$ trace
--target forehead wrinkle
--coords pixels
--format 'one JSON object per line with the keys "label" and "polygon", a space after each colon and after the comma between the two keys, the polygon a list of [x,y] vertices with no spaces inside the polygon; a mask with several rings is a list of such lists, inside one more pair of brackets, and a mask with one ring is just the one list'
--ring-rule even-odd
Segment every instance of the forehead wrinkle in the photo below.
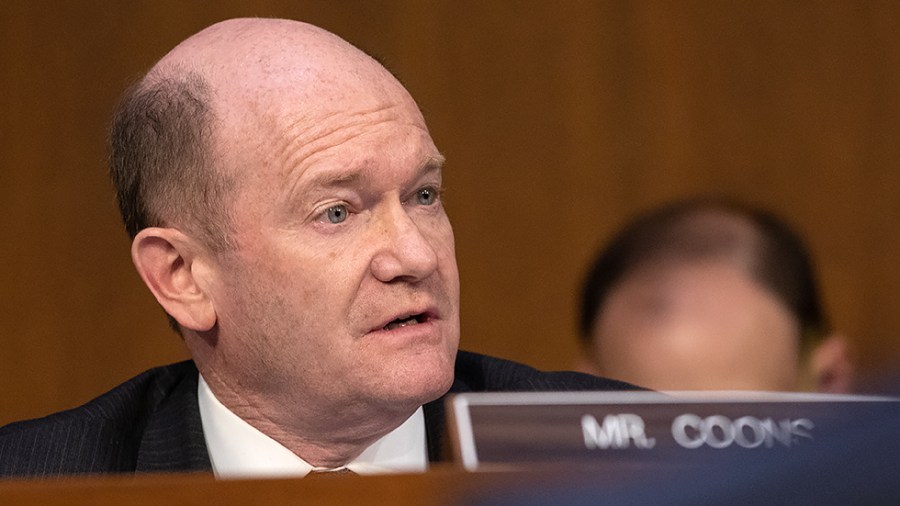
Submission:
{"label": "forehead wrinkle", "polygon": [[[284,171],[289,173],[304,169],[319,154],[366,133],[370,129],[356,127],[371,127],[386,123],[392,120],[386,113],[397,105],[389,105],[354,113],[348,117],[346,121],[330,121],[344,115],[343,111],[333,111],[319,118],[301,117],[286,126],[284,135],[277,136],[277,146],[273,153],[275,157]],[[384,116],[373,121],[370,116],[384,114]],[[341,132],[354,129],[358,130],[341,136]],[[323,126],[323,122],[336,124]]]}

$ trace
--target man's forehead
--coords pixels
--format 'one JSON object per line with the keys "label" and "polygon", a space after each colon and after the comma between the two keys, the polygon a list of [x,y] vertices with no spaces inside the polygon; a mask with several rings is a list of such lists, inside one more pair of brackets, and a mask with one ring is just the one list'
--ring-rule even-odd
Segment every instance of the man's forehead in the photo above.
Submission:
{"label": "man's forehead", "polygon": [[262,155],[282,158],[277,153],[297,149],[291,139],[313,140],[321,134],[316,129],[340,129],[346,125],[342,118],[361,111],[400,106],[404,119],[426,128],[417,107],[402,85],[376,61],[341,38],[317,27],[296,21],[276,19],[233,19],[216,24],[187,39],[162,59],[148,75],[148,79],[189,71],[202,77],[211,88],[210,105],[216,120],[213,136],[226,166],[243,167]]}
{"label": "man's forehead", "polygon": [[297,21],[278,19],[253,19],[227,20],[208,27],[182,42],[161,59],[148,74],[147,79],[175,77],[187,71],[201,75],[215,92],[217,101],[224,107],[240,107],[263,97],[267,92],[290,89],[298,95],[306,91],[317,94],[359,81],[370,89],[389,73],[370,57],[339,37],[318,27]]}
{"label": "man's forehead", "polygon": [[[280,19],[242,18],[228,20],[212,25],[186,39],[175,47],[159,61],[158,65],[187,65],[191,67],[203,67],[212,72],[216,70],[227,71],[237,68],[255,71],[268,65],[276,65],[270,70],[277,70],[277,62],[301,57],[312,65],[316,65],[320,59],[325,59],[341,52],[352,54],[355,48],[339,37],[318,27],[297,21]],[[232,78],[240,78],[242,75],[232,75]]]}

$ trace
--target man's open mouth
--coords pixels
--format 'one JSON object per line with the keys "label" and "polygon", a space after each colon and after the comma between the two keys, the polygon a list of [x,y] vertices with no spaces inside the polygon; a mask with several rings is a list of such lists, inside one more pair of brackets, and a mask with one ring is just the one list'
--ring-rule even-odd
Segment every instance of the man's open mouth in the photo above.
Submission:
{"label": "man's open mouth", "polygon": [[424,312],[419,314],[413,315],[398,318],[390,322],[384,326],[384,330],[391,330],[421,323],[425,322],[427,320],[427,316]]}

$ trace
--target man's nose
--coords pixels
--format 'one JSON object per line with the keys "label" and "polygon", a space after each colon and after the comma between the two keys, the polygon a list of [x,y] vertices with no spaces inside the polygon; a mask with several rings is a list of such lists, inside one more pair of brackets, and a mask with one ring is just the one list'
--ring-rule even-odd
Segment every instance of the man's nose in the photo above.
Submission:
{"label": "man's nose", "polygon": [[426,233],[407,211],[406,207],[398,202],[385,207],[379,217],[376,232],[377,248],[371,262],[371,269],[374,276],[384,283],[401,280],[413,282],[428,278],[438,267],[438,256]]}

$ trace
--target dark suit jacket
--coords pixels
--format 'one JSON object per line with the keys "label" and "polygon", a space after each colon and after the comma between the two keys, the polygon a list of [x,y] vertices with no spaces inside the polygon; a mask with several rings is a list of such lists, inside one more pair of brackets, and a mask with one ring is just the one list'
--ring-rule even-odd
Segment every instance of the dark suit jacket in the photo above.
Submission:
{"label": "dark suit jacket", "polygon": [[[203,434],[197,398],[198,372],[193,362],[187,361],[147,371],[82,406],[42,418],[14,423],[0,428],[0,476],[53,476],[94,473],[131,473],[197,471],[211,471],[211,466]],[[449,393],[495,391],[624,390],[637,388],[629,384],[572,372],[542,372],[514,362],[461,351],[457,357],[454,382]],[[443,397],[424,406],[430,461],[440,461],[447,457],[444,445],[446,431]]]}

